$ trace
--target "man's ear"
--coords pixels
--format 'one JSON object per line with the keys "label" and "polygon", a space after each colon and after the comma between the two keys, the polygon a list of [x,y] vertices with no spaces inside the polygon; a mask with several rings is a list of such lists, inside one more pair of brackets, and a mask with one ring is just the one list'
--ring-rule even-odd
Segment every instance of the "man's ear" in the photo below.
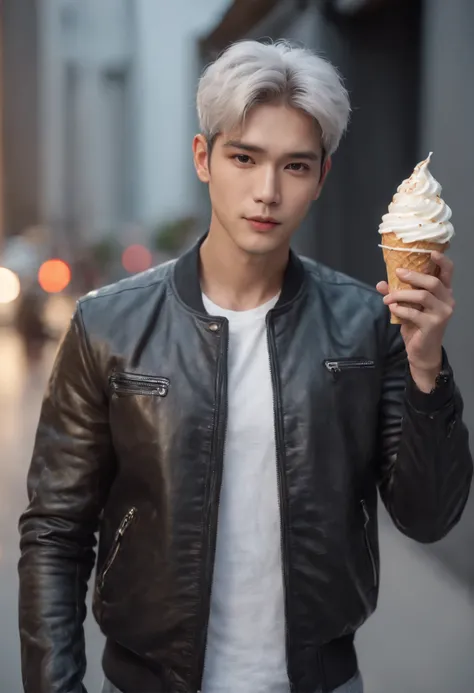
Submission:
{"label": "man's ear", "polygon": [[210,178],[209,163],[208,144],[206,138],[201,134],[197,134],[193,140],[193,158],[195,167],[199,180],[204,183],[209,183]]}
{"label": "man's ear", "polygon": [[332,159],[328,155],[323,164],[322,169],[321,177],[313,200],[319,199],[321,192],[327,177],[332,167]]}

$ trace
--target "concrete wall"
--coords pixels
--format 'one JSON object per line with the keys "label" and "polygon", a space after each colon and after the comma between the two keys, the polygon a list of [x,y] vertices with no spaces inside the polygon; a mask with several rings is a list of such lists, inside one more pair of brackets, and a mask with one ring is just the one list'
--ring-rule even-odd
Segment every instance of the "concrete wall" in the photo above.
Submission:
{"label": "concrete wall", "polygon": [[[474,180],[473,116],[474,112],[474,4],[469,0],[431,0],[425,4],[424,41],[423,98],[419,146],[419,156],[433,150],[432,171],[443,186],[443,197],[453,210],[453,221],[456,233],[448,254],[455,262],[454,289],[457,307],[446,338],[447,350],[465,401],[465,418],[474,439],[474,274],[472,268],[474,253],[474,207],[472,203]],[[474,579],[474,498],[472,493],[468,509],[459,527],[434,549],[444,562],[466,578],[472,587]]]}
{"label": "concrete wall", "polygon": [[433,173],[443,185],[443,197],[453,209],[453,221],[456,233],[449,254],[456,266],[454,285],[457,303],[456,313],[447,340],[452,360],[462,381],[466,401],[468,418],[474,433],[474,274],[472,270],[472,261],[474,257],[474,207],[472,203],[474,180],[474,118],[474,43],[473,39],[474,23],[474,4],[469,0],[451,0],[448,4],[442,0],[432,0],[426,5],[425,44],[424,95],[420,144],[420,152],[434,151],[432,167]]}

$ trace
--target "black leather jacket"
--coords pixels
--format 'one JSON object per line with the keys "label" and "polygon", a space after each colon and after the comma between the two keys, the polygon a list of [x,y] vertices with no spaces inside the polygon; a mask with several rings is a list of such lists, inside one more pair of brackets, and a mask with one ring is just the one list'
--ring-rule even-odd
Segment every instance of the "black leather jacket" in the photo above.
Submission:
{"label": "black leather jacket", "polygon": [[[93,603],[95,616],[107,640],[103,661],[106,676],[126,693],[194,692],[200,689],[206,641],[227,413],[227,321],[205,314],[199,284],[199,245],[177,260],[90,294],[80,301],[58,356],[44,400],[28,480],[29,506],[21,518],[20,621],[24,688],[27,693],[80,693],[85,666],[83,625],[87,582],[94,564],[94,533],[100,536]],[[267,319],[274,403],[285,594],[288,672],[293,692],[312,693],[321,686],[328,691],[351,677],[357,666],[352,642],[354,633],[375,608],[378,590],[377,489],[400,531],[422,543],[439,540],[458,522],[469,493],[472,465],[460,396],[445,358],[448,377],[433,394],[422,394],[410,378],[399,328],[389,324],[388,310],[375,290],[318,264],[291,254],[280,300]]]}

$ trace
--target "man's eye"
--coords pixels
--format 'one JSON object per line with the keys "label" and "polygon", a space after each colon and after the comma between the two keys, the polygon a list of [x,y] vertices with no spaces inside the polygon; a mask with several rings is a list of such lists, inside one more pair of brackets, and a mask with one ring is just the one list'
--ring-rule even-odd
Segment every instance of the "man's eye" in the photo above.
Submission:
{"label": "man's eye", "polygon": [[297,172],[306,171],[310,170],[308,165],[301,162],[295,162],[288,165],[288,168],[293,171]]}
{"label": "man's eye", "polygon": [[233,159],[237,161],[238,163],[245,164],[251,163],[251,159],[250,156],[241,154],[240,154],[233,156]]}

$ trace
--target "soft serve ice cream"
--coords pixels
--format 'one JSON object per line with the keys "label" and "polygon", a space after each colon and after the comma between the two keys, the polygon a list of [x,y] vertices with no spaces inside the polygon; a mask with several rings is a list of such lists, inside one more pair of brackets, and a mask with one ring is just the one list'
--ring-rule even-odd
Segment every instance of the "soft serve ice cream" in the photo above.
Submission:
{"label": "soft serve ice cream", "polygon": [[[454,228],[450,221],[452,214],[450,207],[441,199],[442,187],[431,174],[428,167],[432,154],[431,152],[427,159],[419,163],[415,168],[411,176],[400,185],[389,206],[388,213],[383,216],[378,230],[382,236],[382,248],[386,239],[383,235],[392,233],[404,244],[411,244],[425,241],[444,245],[449,242],[454,234]],[[430,248],[419,247],[424,252],[430,252]]]}
{"label": "soft serve ice cream", "polygon": [[[431,257],[432,251],[445,252],[455,231],[450,221],[452,213],[450,208],[441,198],[441,186],[432,175],[428,168],[432,154],[431,152],[427,159],[418,164],[410,177],[401,183],[388,208],[388,213],[383,216],[379,229],[381,236],[380,246],[383,250],[387,271],[388,284],[391,292],[413,287],[401,281],[396,272],[398,267],[436,276],[438,267]],[[400,320],[392,314],[391,323],[399,324]]]}

